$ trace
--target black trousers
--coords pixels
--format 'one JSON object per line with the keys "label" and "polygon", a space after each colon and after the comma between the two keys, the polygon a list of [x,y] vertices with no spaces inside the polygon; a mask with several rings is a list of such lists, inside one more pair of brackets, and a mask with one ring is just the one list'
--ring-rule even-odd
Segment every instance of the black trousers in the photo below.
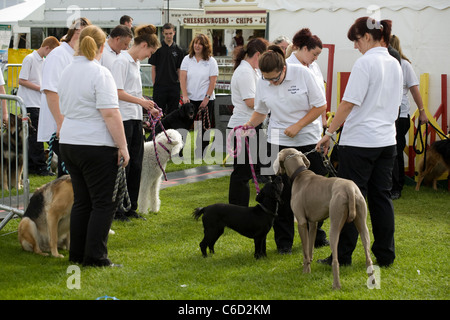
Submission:
{"label": "black trousers", "polygon": [[[396,145],[392,146],[377,148],[365,148],[345,146],[339,146],[339,165],[338,176],[347,179],[353,180],[367,199],[374,239],[372,250],[380,266],[392,264],[395,258],[394,229],[395,229],[393,204],[390,196],[390,192],[392,185],[392,172],[395,156],[396,158]],[[340,235],[338,247],[338,259],[340,264],[350,264],[352,253],[355,248],[358,237],[358,232],[353,223],[346,223],[343,228]]]}
{"label": "black trousers", "polygon": [[69,260],[76,263],[80,263],[85,265],[104,266],[111,264],[108,255],[107,245],[108,235],[113,220],[115,204],[112,200],[113,192],[118,169],[117,161],[118,149],[113,147],[99,146],[91,146],[60,144],[61,155],[70,173],[74,192],[74,203],[72,209],[70,221],[70,243]]}
{"label": "black trousers", "polygon": [[[283,202],[279,205],[278,214],[274,221],[274,225],[273,225],[275,241],[278,249],[286,249],[292,247],[295,233],[294,226],[295,225],[293,212],[290,205],[291,195],[291,189],[292,187],[290,179],[285,173],[282,177],[284,185],[281,198]],[[307,155],[308,160],[310,161],[310,165],[309,169],[315,173],[321,175],[326,175],[328,172],[324,165],[320,154],[316,152],[312,152]],[[316,238],[316,242],[326,238],[326,234],[321,228],[323,222],[319,223]],[[296,147],[294,148],[304,153],[308,152],[314,149],[316,145],[308,145],[306,146]],[[287,146],[279,146],[280,151],[287,148],[293,148]],[[271,150],[270,146],[267,150]]]}
{"label": "black trousers", "polygon": [[162,110],[165,115],[175,110],[179,107],[180,97],[180,86],[179,85],[175,86],[155,86],[153,90],[153,100]]}
{"label": "black trousers", "polygon": [[39,173],[47,170],[47,166],[43,142],[37,142],[37,135],[39,119],[39,108],[27,108],[27,113],[29,113],[31,124],[34,128],[29,130],[28,143],[28,149],[29,169],[30,173]]}
{"label": "black trousers", "polygon": [[137,209],[137,204],[140,187],[140,181],[141,177],[144,146],[144,139],[142,121],[138,120],[128,120],[123,122],[130,159],[129,163],[125,170],[126,172],[127,186],[131,204],[131,208],[129,212],[123,214],[128,215],[132,215]]}
{"label": "black trousers", "polygon": [[397,192],[401,193],[405,182],[404,149],[406,145],[406,141],[405,134],[409,131],[410,125],[410,118],[409,116],[406,118],[401,118],[399,117],[396,121],[396,127],[397,155],[395,159],[392,178],[393,184],[392,188],[392,192]]}
{"label": "black trousers", "polygon": [[[239,157],[234,159],[233,170],[230,177],[229,192],[229,203],[242,206],[249,206],[250,190],[249,182],[253,177],[250,164],[247,150],[245,142],[243,138],[241,138],[241,153]],[[259,142],[263,133],[260,130],[262,126],[256,127],[256,139],[252,138],[249,140],[250,144],[250,150],[252,157],[253,165],[255,172],[259,172],[259,166],[257,145],[259,147]],[[236,136],[234,136],[234,148],[236,148]]]}

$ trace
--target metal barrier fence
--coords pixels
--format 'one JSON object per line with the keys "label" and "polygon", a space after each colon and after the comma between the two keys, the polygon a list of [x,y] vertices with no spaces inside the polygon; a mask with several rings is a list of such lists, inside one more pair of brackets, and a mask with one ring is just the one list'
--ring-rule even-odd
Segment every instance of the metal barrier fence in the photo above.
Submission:
{"label": "metal barrier fence", "polygon": [[0,123],[4,123],[0,137],[1,158],[0,161],[1,190],[0,207],[0,230],[16,215],[22,217],[29,203],[30,187],[28,175],[28,146],[29,120],[25,106],[21,98],[13,95],[7,95],[1,94],[0,99],[1,109],[5,103],[9,113],[8,121],[4,121],[3,115],[0,111]]}

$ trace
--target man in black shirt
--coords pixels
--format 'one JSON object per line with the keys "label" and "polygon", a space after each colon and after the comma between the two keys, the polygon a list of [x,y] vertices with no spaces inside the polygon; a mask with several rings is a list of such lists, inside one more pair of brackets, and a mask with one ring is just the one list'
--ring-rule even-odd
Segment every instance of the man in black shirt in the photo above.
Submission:
{"label": "man in black shirt", "polygon": [[163,27],[163,31],[164,41],[162,41],[162,46],[150,57],[149,62],[152,66],[153,95],[153,99],[156,103],[163,111],[165,115],[177,109],[179,105],[180,95],[179,72],[180,66],[185,54],[182,48],[181,48],[173,41],[175,33],[175,27],[170,23],[166,23]]}

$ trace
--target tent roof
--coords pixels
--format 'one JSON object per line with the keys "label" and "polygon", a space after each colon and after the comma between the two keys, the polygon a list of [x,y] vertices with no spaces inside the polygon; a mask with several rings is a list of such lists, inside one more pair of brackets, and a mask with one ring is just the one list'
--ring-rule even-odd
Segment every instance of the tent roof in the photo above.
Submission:
{"label": "tent roof", "polygon": [[31,14],[40,7],[45,4],[45,0],[27,0],[23,2],[13,6],[7,7],[1,10],[0,11],[0,24],[17,24],[19,20],[21,20],[25,18]]}
{"label": "tent roof", "polygon": [[350,11],[355,11],[361,9],[366,9],[375,6],[379,7],[380,9],[384,8],[388,8],[395,11],[400,10],[404,8],[408,8],[416,10],[421,10],[425,8],[430,7],[441,10],[443,9],[450,8],[450,1],[446,0],[407,0],[409,1],[401,0],[392,0],[388,1],[384,0],[317,0],[313,1],[307,0],[258,0],[258,6],[268,10],[279,10],[284,9],[290,11],[306,10],[311,11],[317,11],[321,9],[325,9],[332,12],[342,9],[346,9]]}

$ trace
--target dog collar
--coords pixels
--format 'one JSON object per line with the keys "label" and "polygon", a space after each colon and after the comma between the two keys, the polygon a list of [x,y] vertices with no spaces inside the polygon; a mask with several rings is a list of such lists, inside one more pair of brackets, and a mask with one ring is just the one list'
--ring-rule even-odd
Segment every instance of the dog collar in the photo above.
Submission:
{"label": "dog collar", "polygon": [[169,154],[169,158],[171,158],[171,153],[165,145],[160,142],[157,143]]}
{"label": "dog collar", "polygon": [[303,165],[296,169],[296,171],[292,174],[290,178],[291,182],[292,183],[293,183],[296,177],[302,172],[307,170],[308,169],[307,167]]}
{"label": "dog collar", "polygon": [[261,204],[260,203],[258,204],[264,212],[268,214],[273,216],[277,216],[278,205],[278,201],[276,204],[276,208],[275,212],[273,212],[271,211]]}

